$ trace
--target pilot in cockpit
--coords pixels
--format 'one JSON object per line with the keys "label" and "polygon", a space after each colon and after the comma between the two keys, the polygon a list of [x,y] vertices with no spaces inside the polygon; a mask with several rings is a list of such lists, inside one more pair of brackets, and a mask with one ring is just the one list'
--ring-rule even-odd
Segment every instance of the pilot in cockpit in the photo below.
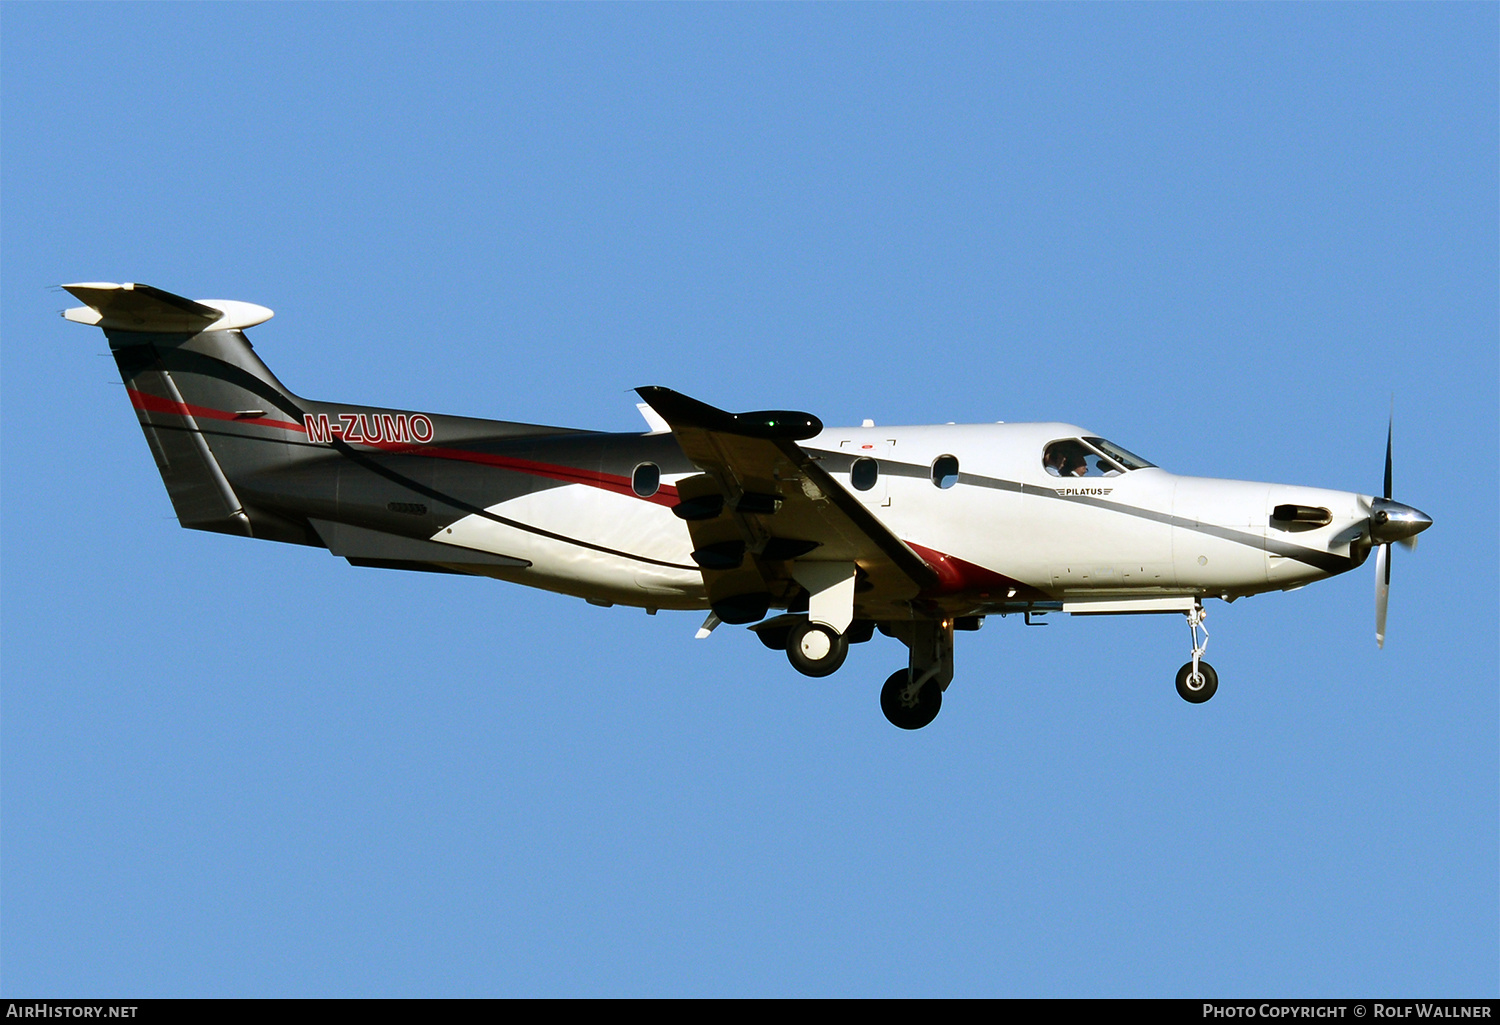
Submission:
{"label": "pilot in cockpit", "polygon": [[1085,476],[1089,469],[1086,459],[1086,452],[1077,442],[1063,441],[1053,443],[1045,449],[1043,462],[1045,468],[1050,475],[1063,477]]}
{"label": "pilot in cockpit", "polygon": [[1044,449],[1043,466],[1050,475],[1064,477],[1115,477],[1130,471],[1155,466],[1148,461],[1102,438],[1089,437],[1082,439],[1064,439],[1052,442]]}
{"label": "pilot in cockpit", "polygon": [[1048,473],[1054,476],[1062,476],[1065,460],[1062,445],[1054,444],[1047,447],[1044,453],[1043,464]]}

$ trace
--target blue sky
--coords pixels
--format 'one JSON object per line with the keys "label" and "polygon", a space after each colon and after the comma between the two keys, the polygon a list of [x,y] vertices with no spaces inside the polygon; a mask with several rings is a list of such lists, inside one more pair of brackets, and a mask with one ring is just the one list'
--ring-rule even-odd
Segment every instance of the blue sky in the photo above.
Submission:
{"label": "blue sky", "polygon": [[[9,5],[0,8],[0,226],[3,567],[0,716],[0,988],[7,996],[842,995],[1191,996],[1496,995],[1500,958],[1497,605],[1500,14],[1494,5]],[[905,649],[879,636],[828,680],[807,680],[742,630],[693,641],[699,616],[608,608],[492,582],[354,568],[324,553],[178,529],[100,334],[59,320],[62,281],[144,281],[191,297],[246,299],[277,311],[251,338],[281,379],[304,396],[613,430],[638,428],[631,387],[664,384],[728,408],[807,408],[829,423],[1064,420],[1083,424],[1177,472],[1376,491],[1394,399],[1396,496],[1435,517],[1417,552],[1396,551],[1388,644],[1375,650],[1371,567],[1299,591],[1210,605],[1216,699],[1189,707],[1171,687],[1189,635],[1175,617],[992,622],[962,641],[941,717],[915,735],[888,726],[876,696]]]}

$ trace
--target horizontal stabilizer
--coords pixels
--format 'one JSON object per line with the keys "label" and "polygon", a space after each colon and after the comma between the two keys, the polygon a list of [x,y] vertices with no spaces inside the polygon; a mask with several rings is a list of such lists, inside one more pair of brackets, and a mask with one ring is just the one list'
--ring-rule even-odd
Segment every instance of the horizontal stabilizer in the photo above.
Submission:
{"label": "horizontal stabilizer", "polygon": [[61,286],[87,305],[65,310],[62,315],[71,321],[108,330],[178,333],[195,333],[208,330],[244,329],[261,323],[273,317],[273,310],[254,304],[227,300],[191,300],[144,284],[128,283],[86,282]]}

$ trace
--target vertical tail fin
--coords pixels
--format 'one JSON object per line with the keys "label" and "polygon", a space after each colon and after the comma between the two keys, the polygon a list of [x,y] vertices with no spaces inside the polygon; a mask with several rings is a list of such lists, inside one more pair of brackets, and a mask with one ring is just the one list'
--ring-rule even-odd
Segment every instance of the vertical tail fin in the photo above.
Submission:
{"label": "vertical tail fin", "polygon": [[320,545],[309,526],[245,505],[232,482],[254,474],[287,466],[295,458],[288,443],[305,437],[299,400],[277,380],[255,353],[242,330],[271,318],[271,310],[248,303],[214,300],[194,301],[141,284],[82,283],[62,286],[87,305],[63,312],[66,319],[103,328],[180,523],[188,528]]}

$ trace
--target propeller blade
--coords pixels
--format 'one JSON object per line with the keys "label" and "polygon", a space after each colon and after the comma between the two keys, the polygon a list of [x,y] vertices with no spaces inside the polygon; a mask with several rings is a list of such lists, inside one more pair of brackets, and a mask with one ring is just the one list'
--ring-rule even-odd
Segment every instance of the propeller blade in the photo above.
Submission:
{"label": "propeller blade", "polygon": [[1376,588],[1375,592],[1376,608],[1376,636],[1378,648],[1383,648],[1387,615],[1390,580],[1390,545],[1378,546],[1376,564]]}
{"label": "propeller blade", "polygon": [[1401,545],[1409,551],[1416,551],[1418,538],[1415,535],[1400,539],[1396,542]]}
{"label": "propeller blade", "polygon": [[1384,479],[1384,488],[1383,497],[1391,500],[1393,487],[1392,476],[1392,449],[1393,413],[1388,423],[1388,432]]}

